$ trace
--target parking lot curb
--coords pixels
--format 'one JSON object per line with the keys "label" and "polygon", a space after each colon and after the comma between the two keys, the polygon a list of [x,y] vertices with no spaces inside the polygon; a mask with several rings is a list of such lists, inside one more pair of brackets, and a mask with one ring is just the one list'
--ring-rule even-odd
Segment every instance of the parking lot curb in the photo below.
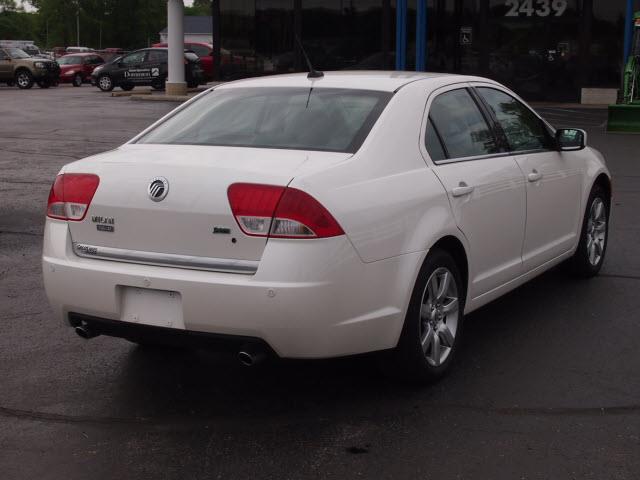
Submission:
{"label": "parking lot curb", "polygon": [[128,97],[136,95],[151,95],[151,91],[143,91],[133,92],[120,91],[116,92],[111,92],[111,96],[114,97]]}
{"label": "parking lot curb", "polygon": [[163,95],[165,94],[151,95],[149,91],[149,94],[142,94],[140,95],[136,94],[131,96],[130,99],[134,101],[146,101],[169,102],[182,102],[186,101],[195,96],[195,94],[189,95]]}

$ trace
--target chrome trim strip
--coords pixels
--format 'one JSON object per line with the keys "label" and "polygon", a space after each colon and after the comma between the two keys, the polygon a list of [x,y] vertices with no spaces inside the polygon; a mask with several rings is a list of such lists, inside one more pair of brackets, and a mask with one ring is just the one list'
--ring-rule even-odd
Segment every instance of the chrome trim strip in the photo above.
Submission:
{"label": "chrome trim strip", "polygon": [[80,257],[149,265],[219,272],[245,274],[250,275],[255,274],[258,268],[259,262],[246,260],[226,259],[151,252],[88,245],[79,243],[73,242],[73,252]]}

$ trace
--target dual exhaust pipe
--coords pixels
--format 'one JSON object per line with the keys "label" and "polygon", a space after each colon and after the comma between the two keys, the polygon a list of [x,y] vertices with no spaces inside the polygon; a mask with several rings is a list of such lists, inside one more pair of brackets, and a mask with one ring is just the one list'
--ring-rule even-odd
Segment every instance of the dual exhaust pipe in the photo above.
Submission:
{"label": "dual exhaust pipe", "polygon": [[[265,350],[258,345],[254,344],[244,344],[236,355],[238,360],[244,367],[253,367],[263,362],[267,357]],[[92,330],[88,325],[84,324],[78,326],[74,329],[77,335],[86,340],[93,338],[100,335],[100,333]]]}
{"label": "dual exhaust pipe", "polygon": [[246,367],[252,367],[257,365],[263,362],[267,357],[265,350],[256,344],[245,344],[240,350],[237,355],[238,361]]}

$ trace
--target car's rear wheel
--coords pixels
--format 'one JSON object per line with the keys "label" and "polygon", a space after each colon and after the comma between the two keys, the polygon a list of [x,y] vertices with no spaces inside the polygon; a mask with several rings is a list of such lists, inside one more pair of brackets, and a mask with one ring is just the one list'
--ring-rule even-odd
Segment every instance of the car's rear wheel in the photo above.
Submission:
{"label": "car's rear wheel", "polygon": [[15,82],[20,89],[29,89],[33,86],[34,82],[33,76],[27,69],[22,69],[15,73]]}
{"label": "car's rear wheel", "polygon": [[587,277],[598,275],[604,261],[607,247],[610,199],[605,190],[601,186],[595,185],[592,190],[589,197],[583,221],[579,244],[576,251],[570,261],[570,265],[573,272],[579,275]]}
{"label": "car's rear wheel", "polygon": [[82,76],[79,74],[75,74],[72,81],[72,85],[75,87],[81,87],[83,82]]}
{"label": "car's rear wheel", "polygon": [[381,358],[383,371],[406,380],[425,383],[437,380],[446,372],[453,360],[457,350],[462,332],[465,295],[465,290],[459,270],[453,257],[444,250],[436,249],[429,253],[419,273],[413,292],[400,339],[396,348],[391,352]]}
{"label": "car's rear wheel", "polygon": [[112,91],[114,87],[113,81],[110,76],[105,74],[100,76],[97,81],[97,84],[100,89],[101,90],[107,92]]}
{"label": "car's rear wheel", "polygon": [[125,91],[131,91],[134,87],[134,85],[130,83],[124,83],[120,85],[120,88]]}
{"label": "car's rear wheel", "polygon": [[166,80],[164,79],[162,79],[155,82],[151,85],[154,90],[164,90],[165,88],[165,84]]}

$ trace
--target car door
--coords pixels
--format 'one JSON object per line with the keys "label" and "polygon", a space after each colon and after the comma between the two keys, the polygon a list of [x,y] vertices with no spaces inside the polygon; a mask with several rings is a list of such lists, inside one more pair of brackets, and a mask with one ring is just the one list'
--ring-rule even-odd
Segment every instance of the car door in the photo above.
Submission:
{"label": "car door", "polygon": [[121,59],[116,66],[115,77],[120,81],[128,83],[139,84],[146,80],[147,73],[142,66],[145,59],[146,53],[145,49],[128,54]]}
{"label": "car door", "polygon": [[150,84],[155,83],[160,84],[167,75],[168,53],[166,49],[152,49],[148,51],[145,63],[145,67],[149,69],[150,75]]}
{"label": "car door", "polygon": [[475,85],[476,91],[491,110],[505,137],[510,149],[527,180],[526,192],[527,198],[526,232],[522,250],[524,271],[530,271],[571,250],[576,245],[581,217],[581,194],[584,171],[579,157],[569,152],[560,152],[556,147],[556,143],[551,131],[540,117],[527,106],[506,90],[492,85]]}
{"label": "car door", "polygon": [[460,84],[433,92],[428,103],[424,147],[434,164],[434,171],[446,189],[457,224],[468,241],[470,299],[476,298],[505,284],[522,274],[521,252],[525,228],[526,195],[524,177],[513,156],[505,153],[489,119],[467,84]]}
{"label": "car door", "polygon": [[4,81],[10,80],[13,78],[12,71],[12,63],[10,58],[4,50],[0,49],[0,79]]}

